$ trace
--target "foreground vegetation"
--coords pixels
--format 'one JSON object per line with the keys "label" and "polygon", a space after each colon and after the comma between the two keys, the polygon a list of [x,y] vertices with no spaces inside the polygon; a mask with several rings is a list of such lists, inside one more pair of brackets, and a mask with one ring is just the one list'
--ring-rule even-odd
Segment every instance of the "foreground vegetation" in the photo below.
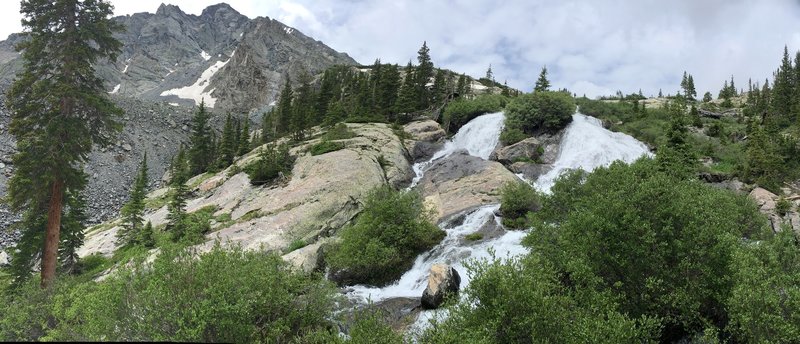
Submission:
{"label": "foreground vegetation", "polygon": [[417,255],[430,249],[444,238],[445,232],[432,223],[432,215],[424,206],[418,193],[397,191],[385,186],[375,190],[367,197],[362,211],[354,225],[342,229],[340,236],[341,240],[330,248],[326,257],[326,262],[331,271],[331,279],[342,285],[367,284],[376,285],[384,285],[398,278],[411,267]]}
{"label": "foreground vegetation", "polygon": [[674,175],[671,170],[663,168],[664,161],[643,158],[630,166],[619,162],[587,174],[579,170],[562,176],[553,187],[551,195],[543,196],[541,211],[528,213],[528,223],[533,229],[523,242],[531,249],[529,255],[509,261],[492,260],[475,263],[471,268],[474,279],[465,292],[466,298],[451,306],[449,318],[438,323],[425,335],[428,342],[481,342],[672,342],[684,339],[706,342],[792,342],[800,332],[800,320],[795,315],[800,306],[800,248],[795,234],[788,231],[774,235],[750,199],[727,191],[713,188],[697,180]]}

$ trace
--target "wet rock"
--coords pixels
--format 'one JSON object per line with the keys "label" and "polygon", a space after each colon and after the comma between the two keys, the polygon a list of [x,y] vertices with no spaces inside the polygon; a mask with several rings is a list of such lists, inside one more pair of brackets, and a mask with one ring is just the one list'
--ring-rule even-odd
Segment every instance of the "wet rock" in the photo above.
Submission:
{"label": "wet rock", "polygon": [[519,180],[515,175],[498,162],[488,161],[469,155],[466,150],[455,152],[446,158],[438,160],[428,169],[418,186],[428,205],[433,207],[437,212],[436,223],[472,208],[499,202],[500,196],[499,190],[506,182],[514,182]]}
{"label": "wet rock", "polygon": [[544,152],[544,148],[538,139],[531,137],[509,146],[502,147],[494,151],[490,157],[491,160],[497,161],[505,165],[509,165],[519,161],[533,162],[538,160]]}
{"label": "wet rock", "polygon": [[439,307],[449,295],[457,295],[460,287],[461,278],[457,270],[446,264],[434,264],[429,271],[428,284],[421,297],[421,306],[427,309],[434,309]]}
{"label": "wet rock", "polygon": [[537,180],[540,176],[545,174],[552,169],[552,165],[546,164],[542,164],[523,162],[517,162],[508,167],[512,172],[522,175],[526,180],[533,181]]}

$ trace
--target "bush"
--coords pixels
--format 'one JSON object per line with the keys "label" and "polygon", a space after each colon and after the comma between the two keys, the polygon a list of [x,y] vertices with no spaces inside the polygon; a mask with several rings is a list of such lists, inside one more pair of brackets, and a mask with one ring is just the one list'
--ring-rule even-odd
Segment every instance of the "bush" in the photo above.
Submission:
{"label": "bush", "polygon": [[482,240],[483,238],[483,234],[478,232],[474,233],[472,233],[465,236],[465,239],[468,241],[475,241]]}
{"label": "bush", "polygon": [[784,216],[789,212],[791,211],[792,205],[790,201],[788,200],[783,196],[780,196],[776,203],[776,210],[779,215]]}
{"label": "bush", "polygon": [[475,277],[462,293],[462,297],[455,305],[448,308],[449,316],[443,321],[436,322],[425,331],[419,341],[423,343],[641,343],[650,341],[655,323],[648,319],[637,321],[616,310],[617,306],[612,295],[607,292],[597,292],[588,288],[574,288],[560,283],[558,272],[549,264],[534,253],[527,257],[504,262],[498,259],[491,261],[479,261],[468,266],[469,274]]}
{"label": "bush", "polygon": [[529,137],[521,129],[515,128],[505,128],[501,133],[499,138],[501,142],[505,145],[511,145],[519,142]]}
{"label": "bush", "polygon": [[527,215],[540,209],[541,205],[539,197],[535,189],[528,184],[520,181],[521,182],[510,182],[504,185],[501,190],[501,200],[500,213],[502,217],[502,222],[505,227],[511,229],[523,229],[527,227]]}
{"label": "bush", "polygon": [[357,135],[352,131],[343,123],[338,123],[330,129],[328,131],[325,135],[325,139],[330,140],[338,140],[354,138]]}
{"label": "bush", "polygon": [[340,235],[341,241],[331,247],[330,254],[326,254],[326,261],[331,270],[331,279],[341,285],[348,285],[364,283],[375,285],[383,285],[397,278],[410,268],[416,256],[438,244],[446,234],[431,222],[432,213],[424,208],[422,200],[418,193],[396,191],[386,185],[373,190],[368,196],[361,213],[353,225],[342,230]]}
{"label": "bush", "polygon": [[529,94],[524,94],[518,97],[513,98],[506,106],[506,129],[518,129],[528,135],[532,135],[541,132],[555,132],[564,128],[572,121],[572,116],[575,112],[575,103],[572,97],[566,92],[554,92],[545,91]]}
{"label": "bush", "polygon": [[260,185],[272,182],[283,174],[290,173],[294,162],[294,158],[290,156],[288,145],[282,144],[277,146],[273,144],[268,144],[261,149],[258,159],[252,163],[248,165],[245,169],[253,185]]}
{"label": "bush", "polygon": [[246,252],[240,249],[226,250],[216,247],[212,251],[197,258],[191,251],[163,252],[148,269],[140,262],[132,270],[122,271],[101,283],[85,283],[54,295],[55,310],[53,314],[57,327],[47,335],[46,339],[55,340],[103,341],[172,341],[195,342],[287,342],[300,339],[307,333],[327,328],[334,303],[334,291],[331,285],[319,277],[295,272],[277,255],[258,252]]}
{"label": "bush", "polygon": [[462,98],[449,103],[445,109],[443,115],[443,122],[450,132],[456,132],[459,128],[478,116],[488,113],[498,112],[502,110],[508,102],[508,98],[502,95],[488,94],[484,94],[470,100]]}
{"label": "bush", "polygon": [[727,191],[717,189],[695,180],[677,179],[659,171],[652,159],[641,159],[630,166],[617,162],[606,168],[599,168],[584,178],[578,173],[570,174],[556,182],[552,196],[543,197],[543,208],[548,210],[534,214],[536,228],[524,242],[555,267],[560,277],[569,285],[583,285],[614,293],[619,301],[619,311],[634,318],[649,317],[658,319],[662,323],[661,340],[671,342],[705,330],[707,324],[724,324],[727,317],[724,312],[726,299],[732,290],[732,253],[743,237],[762,237],[767,223],[750,199]]}
{"label": "bush", "polygon": [[339,150],[345,147],[344,143],[324,140],[310,147],[309,151],[313,157],[314,156],[321,155],[330,152]]}

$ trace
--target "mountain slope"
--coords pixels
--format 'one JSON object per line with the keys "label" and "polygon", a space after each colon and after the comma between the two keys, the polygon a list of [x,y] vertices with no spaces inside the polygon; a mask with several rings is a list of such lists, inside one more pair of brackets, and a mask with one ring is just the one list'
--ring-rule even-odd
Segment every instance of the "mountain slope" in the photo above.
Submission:
{"label": "mountain slope", "polygon": [[[162,4],[155,13],[140,13],[114,18],[127,29],[115,36],[125,45],[117,61],[98,64],[97,73],[107,81],[108,92],[130,97],[190,106],[194,106],[204,99],[208,106],[220,111],[247,112],[263,108],[274,100],[287,75],[293,79],[303,71],[314,75],[336,64],[353,65],[358,63],[345,54],[336,51],[273,19],[259,17],[251,20],[224,3],[207,7],[199,16],[184,13],[178,6]],[[5,41],[0,42],[0,85],[9,84],[21,66],[19,55],[12,48],[21,36],[12,35]]]}

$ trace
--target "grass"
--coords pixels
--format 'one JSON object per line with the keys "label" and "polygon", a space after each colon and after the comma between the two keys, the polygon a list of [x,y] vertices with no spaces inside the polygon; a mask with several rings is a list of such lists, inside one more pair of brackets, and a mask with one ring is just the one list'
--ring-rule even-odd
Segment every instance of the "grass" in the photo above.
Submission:
{"label": "grass", "polygon": [[292,241],[285,251],[284,253],[289,253],[304,247],[308,245],[308,244],[305,240],[299,239],[295,239],[297,240]]}
{"label": "grass", "polygon": [[478,232],[474,233],[472,233],[465,236],[465,239],[469,241],[475,241],[482,240],[483,238],[483,234]]}
{"label": "grass", "polygon": [[344,143],[332,141],[324,140],[310,147],[309,151],[313,157],[314,156],[321,155],[327,153],[343,149],[345,147]]}

